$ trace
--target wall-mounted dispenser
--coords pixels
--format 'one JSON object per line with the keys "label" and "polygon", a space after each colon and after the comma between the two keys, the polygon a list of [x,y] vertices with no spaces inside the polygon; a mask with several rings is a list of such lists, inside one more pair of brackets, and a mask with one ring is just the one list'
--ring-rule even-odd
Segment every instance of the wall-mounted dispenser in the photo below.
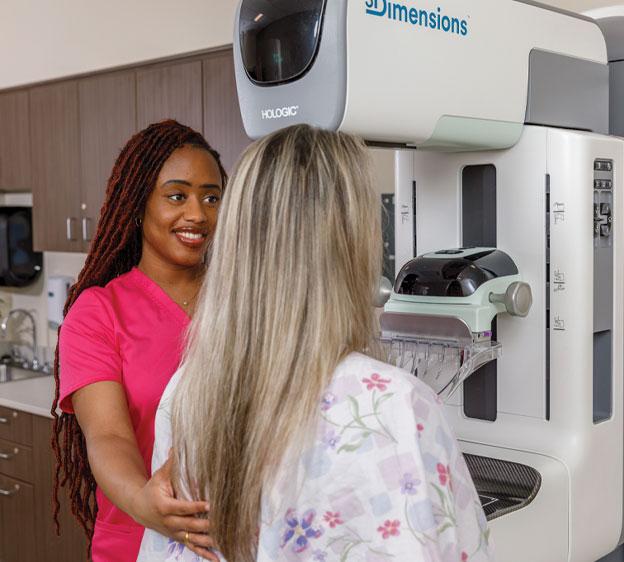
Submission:
{"label": "wall-mounted dispenser", "polygon": [[50,276],[47,281],[47,305],[48,327],[53,330],[57,330],[63,322],[63,309],[68,296],[69,288],[76,282],[71,276]]}

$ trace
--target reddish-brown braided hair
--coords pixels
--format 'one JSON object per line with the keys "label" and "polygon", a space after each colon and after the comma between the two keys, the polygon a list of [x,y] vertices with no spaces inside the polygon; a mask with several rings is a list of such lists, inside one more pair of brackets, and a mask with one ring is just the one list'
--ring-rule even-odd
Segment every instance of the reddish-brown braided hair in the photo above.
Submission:
{"label": "reddish-brown braided hair", "polygon": [[[105,200],[96,232],[91,247],[77,281],[70,289],[64,308],[65,316],[83,290],[96,286],[102,287],[118,276],[131,270],[140,261],[142,246],[141,230],[135,225],[135,218],[140,216],[163,165],[175,149],[187,144],[204,148],[213,156],[218,164],[224,186],[228,177],[221,163],[219,154],[208,144],[201,134],[173,120],[165,120],[149,126],[132,137],[121,150],[108,181]],[[58,535],[60,531],[58,519],[59,506],[58,489],[67,483],[72,513],[83,529],[88,539],[90,549],[97,509],[95,497],[96,483],[89,466],[85,438],[74,415],[65,413],[58,416],[56,412],[59,399],[59,347],[57,343],[55,355],[54,370],[56,389],[51,412],[54,418],[51,445],[56,457],[56,468],[53,488],[54,518]]]}

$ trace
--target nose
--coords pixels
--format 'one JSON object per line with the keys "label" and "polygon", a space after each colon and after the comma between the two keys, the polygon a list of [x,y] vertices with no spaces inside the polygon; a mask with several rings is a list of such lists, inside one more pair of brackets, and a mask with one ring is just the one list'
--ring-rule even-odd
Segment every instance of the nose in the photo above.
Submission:
{"label": "nose", "polygon": [[193,196],[188,198],[184,210],[184,220],[198,224],[205,222],[207,220],[207,216],[205,208],[202,202],[198,197]]}

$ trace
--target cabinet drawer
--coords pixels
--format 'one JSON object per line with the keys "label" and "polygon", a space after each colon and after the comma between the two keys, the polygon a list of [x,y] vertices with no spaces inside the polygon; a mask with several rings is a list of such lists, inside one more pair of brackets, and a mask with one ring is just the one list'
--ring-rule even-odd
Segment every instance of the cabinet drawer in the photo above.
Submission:
{"label": "cabinet drawer", "polygon": [[34,492],[33,486],[0,475],[0,561],[7,562],[33,561],[37,560],[35,549],[37,541],[37,535],[35,531]]}
{"label": "cabinet drawer", "polygon": [[27,482],[32,483],[33,479],[33,455],[32,448],[4,440],[0,440],[0,474],[14,477]]}
{"label": "cabinet drawer", "polygon": [[32,445],[32,415],[27,413],[0,406],[0,439],[4,439],[26,445]]}

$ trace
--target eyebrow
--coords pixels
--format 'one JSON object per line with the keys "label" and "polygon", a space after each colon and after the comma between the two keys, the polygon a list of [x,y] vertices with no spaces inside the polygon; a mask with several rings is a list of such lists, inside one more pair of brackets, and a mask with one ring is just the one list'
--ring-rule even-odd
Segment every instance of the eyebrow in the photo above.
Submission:
{"label": "eyebrow", "polygon": [[[175,179],[170,179],[163,183],[161,187],[163,187],[169,184],[173,183],[185,185],[191,187],[191,183],[185,180]],[[217,189],[222,190],[222,189],[219,185],[215,184],[203,184],[198,187],[203,188],[213,188]]]}

